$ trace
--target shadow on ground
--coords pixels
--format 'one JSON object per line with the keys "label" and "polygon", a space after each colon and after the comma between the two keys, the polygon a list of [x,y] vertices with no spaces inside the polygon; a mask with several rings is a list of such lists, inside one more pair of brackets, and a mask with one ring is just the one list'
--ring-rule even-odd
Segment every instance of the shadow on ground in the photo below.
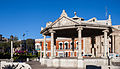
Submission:
{"label": "shadow on ground", "polygon": [[88,66],[87,64],[86,69],[101,69],[101,66],[89,65]]}

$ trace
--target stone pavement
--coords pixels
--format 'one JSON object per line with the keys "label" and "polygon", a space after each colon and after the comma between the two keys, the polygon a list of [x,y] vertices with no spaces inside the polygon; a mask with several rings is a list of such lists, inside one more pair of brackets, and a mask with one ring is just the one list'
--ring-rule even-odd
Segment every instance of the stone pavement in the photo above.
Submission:
{"label": "stone pavement", "polygon": [[39,63],[41,62],[35,61],[30,61],[25,63],[29,64],[32,68],[33,69],[77,69],[75,68],[60,68],[48,67],[44,65],[44,66]]}

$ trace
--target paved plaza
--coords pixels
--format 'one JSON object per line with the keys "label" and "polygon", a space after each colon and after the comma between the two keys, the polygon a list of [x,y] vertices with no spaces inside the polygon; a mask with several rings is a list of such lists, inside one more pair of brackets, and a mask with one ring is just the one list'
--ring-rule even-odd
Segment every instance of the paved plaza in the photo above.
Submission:
{"label": "paved plaza", "polygon": [[30,62],[26,62],[33,68],[31,69],[77,69],[75,68],[58,68],[52,67],[48,67],[44,65],[44,66],[39,63],[41,62],[35,61],[28,61]]}

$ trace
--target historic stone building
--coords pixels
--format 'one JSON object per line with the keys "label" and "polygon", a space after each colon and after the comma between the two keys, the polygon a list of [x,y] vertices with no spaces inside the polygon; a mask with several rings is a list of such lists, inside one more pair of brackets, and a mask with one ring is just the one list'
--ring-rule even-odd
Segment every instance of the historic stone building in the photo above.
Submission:
{"label": "historic stone building", "polygon": [[[72,45],[72,40],[69,38],[58,38],[56,41],[56,57],[77,57],[78,55],[78,50],[77,52],[78,48],[78,40],[77,37],[74,41],[74,50],[72,49],[73,48]],[[88,56],[86,55],[91,56],[93,53],[94,57],[100,57],[104,56],[102,55],[104,52],[103,44],[104,40],[103,35],[99,36],[98,36],[94,38],[95,46],[95,51],[96,52],[92,53],[92,42],[91,44],[92,39],[88,37],[84,38],[82,38],[82,51],[83,57]],[[108,47],[109,45],[109,53],[111,53],[120,54],[120,46],[119,48],[120,44],[120,34],[118,26],[120,25],[116,25],[112,27],[116,28],[116,31],[115,31],[110,35],[108,40],[109,42]],[[42,55],[40,56],[43,56],[44,50],[43,43],[44,45],[44,39],[36,39],[35,42],[35,48],[39,53],[41,49],[41,53]],[[50,57],[51,49],[51,45],[50,41],[51,43],[51,38],[46,38],[46,53],[47,57]],[[72,52],[74,51],[74,53]]]}
{"label": "historic stone building", "polygon": [[[94,65],[95,64],[96,64],[103,66],[107,63],[108,63],[106,59],[111,53],[114,53],[119,54],[120,52],[119,44],[120,46],[119,37],[119,31],[118,26],[112,26],[111,18],[110,14],[108,18],[109,19],[103,20],[96,20],[98,19],[94,17],[88,20],[86,20],[83,18],[77,16],[75,11],[75,16],[72,18],[68,17],[68,16],[65,11],[64,9],[61,15],[57,20],[53,22],[49,22],[47,23],[45,28],[41,28],[41,32],[39,33],[43,34],[44,39],[37,39],[35,40],[36,44],[35,43],[36,49],[37,50],[39,50],[41,54],[41,62],[42,64],[46,64],[48,66],[52,66],[59,67],[57,66],[63,67],[67,67],[64,65],[67,65],[71,67],[84,68],[85,66],[90,64],[90,63]],[[96,58],[97,57],[102,58],[106,58],[104,59],[96,59],[91,61],[91,59],[83,59],[87,56],[86,55]],[[77,59],[65,59],[67,60],[62,59],[58,59],[55,57],[77,57]],[[46,36],[51,36],[51,38],[46,38]],[[103,64],[102,65],[99,63],[102,63],[103,61]],[[48,56],[50,59],[50,60],[47,58]],[[59,64],[60,62],[61,64],[61,65]],[[70,60],[72,61],[69,61]],[[71,64],[68,64],[69,63]],[[75,64],[72,64],[73,63]],[[57,64],[59,65],[56,65]],[[71,66],[72,65],[74,66]]]}

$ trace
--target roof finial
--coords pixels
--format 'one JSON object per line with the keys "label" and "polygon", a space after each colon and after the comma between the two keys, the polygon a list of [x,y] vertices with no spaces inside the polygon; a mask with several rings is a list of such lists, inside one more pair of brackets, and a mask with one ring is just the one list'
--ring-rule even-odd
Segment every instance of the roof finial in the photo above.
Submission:
{"label": "roof finial", "polygon": [[74,12],[74,13],[76,17],[76,12]]}
{"label": "roof finial", "polygon": [[65,11],[64,9],[61,15],[61,18],[63,16],[68,17],[66,12]]}
{"label": "roof finial", "polygon": [[110,14],[108,19],[111,20],[111,16]]}
{"label": "roof finial", "polygon": [[74,12],[75,16],[74,15],[73,19],[77,19],[76,20],[80,18],[76,15],[78,13]]}

